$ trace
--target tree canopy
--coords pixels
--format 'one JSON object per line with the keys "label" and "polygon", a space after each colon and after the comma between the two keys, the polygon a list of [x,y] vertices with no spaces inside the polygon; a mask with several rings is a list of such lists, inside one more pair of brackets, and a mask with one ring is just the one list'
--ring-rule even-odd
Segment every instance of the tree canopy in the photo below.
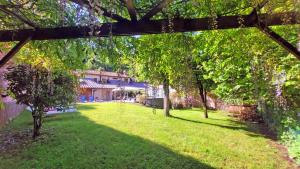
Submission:
{"label": "tree canopy", "polygon": [[[281,12],[298,12],[299,3],[293,0],[287,0],[283,1],[271,0],[267,1],[263,0],[240,1],[234,0],[226,1],[188,0],[190,1],[180,0],[171,1],[167,0],[157,1],[131,1],[115,0],[105,1],[81,0],[58,0],[44,1],[30,0],[26,1],[16,0],[15,1],[1,0],[0,3],[0,30],[12,30],[12,37],[16,37],[17,30],[26,29],[38,31],[44,28],[68,28],[59,34],[66,35],[77,30],[73,30],[70,26],[87,26],[86,34],[93,35],[101,34],[102,29],[97,30],[97,26],[106,27],[103,30],[106,36],[112,36],[117,31],[116,27],[120,26],[119,28],[134,30],[137,24],[150,20],[156,21],[160,19],[167,19],[159,25],[152,22],[139,29],[144,30],[144,33],[152,33],[147,31],[147,27],[153,27],[160,33],[168,32],[172,33],[178,26],[193,25],[188,23],[175,25],[178,19],[188,19],[206,17],[211,17],[206,21],[208,29],[218,29],[223,22],[217,19],[220,16],[228,16],[233,15],[238,16],[234,19],[238,22],[237,28],[242,28],[247,24],[242,20],[254,16],[251,12],[256,9],[258,13],[277,14]],[[86,40],[80,39],[75,40],[42,41],[31,42],[31,47],[48,54],[60,61],[70,66],[83,68],[87,61],[95,61],[98,59],[94,59],[95,50],[98,56],[100,53],[98,49],[103,48],[97,39]],[[280,22],[288,24],[291,20],[295,20],[295,15],[280,15],[275,22]],[[264,24],[274,22],[271,16]],[[1,32],[0,37],[8,37],[7,33]],[[230,22],[233,18],[228,18],[228,20],[224,20],[225,23]],[[55,29],[51,33],[59,32],[59,29]],[[27,36],[26,33],[20,32],[22,36]],[[43,34],[46,34],[50,31],[45,30]],[[57,48],[57,46],[64,46],[64,48]],[[128,28],[125,24],[130,23]],[[241,17],[245,15],[248,17]],[[92,57],[92,59],[86,57]],[[263,20],[263,18],[258,19]]]}

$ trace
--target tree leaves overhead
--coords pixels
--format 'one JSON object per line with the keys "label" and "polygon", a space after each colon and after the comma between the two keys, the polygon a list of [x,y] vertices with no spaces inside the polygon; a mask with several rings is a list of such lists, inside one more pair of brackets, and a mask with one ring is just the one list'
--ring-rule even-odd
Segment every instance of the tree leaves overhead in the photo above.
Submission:
{"label": "tree leaves overhead", "polygon": [[[80,0],[77,2],[84,2],[92,6],[93,9],[81,6],[69,0],[7,0],[0,0],[0,7],[11,11],[16,14],[26,18],[40,27],[54,27],[61,26],[82,25],[99,24],[102,22],[113,21],[111,18],[103,16],[103,8],[107,11],[120,16],[129,20],[130,18],[124,1],[118,0],[106,0],[98,1]],[[154,16],[154,18],[189,18],[213,16],[228,15],[250,14],[251,11],[259,4],[263,2],[263,0],[201,0],[174,0]],[[270,0],[261,11],[264,12],[270,13],[274,12],[295,11],[300,7],[296,0]],[[0,29],[13,29],[31,27],[25,24],[19,19],[0,10]],[[141,18],[161,1],[159,0],[135,0],[134,3],[139,19]]]}
{"label": "tree leaves overhead", "polygon": [[163,35],[159,35],[145,36],[135,39],[134,44],[136,45],[132,55],[127,55],[126,58],[129,65],[132,71],[131,73],[135,75],[142,80],[146,80],[152,83],[156,84],[160,84],[164,78],[169,78],[171,85],[174,77],[184,72],[180,71],[183,69],[184,63],[188,57],[186,54],[190,51],[188,46],[189,46],[190,41],[187,40],[188,37],[177,34],[169,35],[165,34]]}

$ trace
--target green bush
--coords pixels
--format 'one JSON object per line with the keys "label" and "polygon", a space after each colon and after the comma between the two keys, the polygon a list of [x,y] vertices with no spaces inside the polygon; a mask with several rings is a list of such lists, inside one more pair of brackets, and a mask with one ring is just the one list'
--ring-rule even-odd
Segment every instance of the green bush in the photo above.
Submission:
{"label": "green bush", "polygon": [[287,117],[282,120],[282,125],[280,137],[281,140],[288,148],[289,153],[290,157],[294,159],[300,164],[300,125],[298,121],[294,118],[290,117]]}
{"label": "green bush", "polygon": [[300,164],[300,123],[298,118],[297,120],[297,112],[299,112],[299,109],[287,110],[273,106],[272,107],[272,103],[267,105],[260,105],[259,109],[260,115],[262,115],[265,121],[274,132],[275,130],[278,136],[278,137],[282,144],[283,144],[288,148],[289,156],[294,159]]}
{"label": "green bush", "polygon": [[289,153],[292,158],[296,159],[297,162],[300,166],[300,130],[297,131],[297,135],[296,137],[293,141],[288,147],[288,149]]}
{"label": "green bush", "polygon": [[147,97],[143,94],[140,94],[136,96],[136,102],[141,104],[145,104],[146,98]]}

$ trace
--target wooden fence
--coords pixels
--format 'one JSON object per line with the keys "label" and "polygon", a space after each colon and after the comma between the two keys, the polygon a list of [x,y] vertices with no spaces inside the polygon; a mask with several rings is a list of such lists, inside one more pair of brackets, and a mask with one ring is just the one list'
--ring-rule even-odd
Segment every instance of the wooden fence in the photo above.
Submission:
{"label": "wooden fence", "polygon": [[12,100],[8,100],[10,101],[4,101],[4,109],[2,110],[0,110],[0,127],[2,127],[6,124],[11,120],[19,115],[26,107],[27,106],[23,105],[16,104],[16,102]]}

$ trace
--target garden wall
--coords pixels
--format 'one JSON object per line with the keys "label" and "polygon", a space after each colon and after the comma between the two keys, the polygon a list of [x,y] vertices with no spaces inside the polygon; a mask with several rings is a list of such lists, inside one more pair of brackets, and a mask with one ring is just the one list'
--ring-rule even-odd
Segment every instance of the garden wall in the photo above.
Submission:
{"label": "garden wall", "polygon": [[[257,106],[255,105],[241,105],[227,104],[221,100],[215,97],[208,95],[207,98],[207,104],[210,109],[214,109],[221,110],[235,114],[242,114],[240,113],[247,114],[252,114],[256,112],[257,110]],[[193,96],[191,100],[193,107],[201,107],[204,105],[199,97],[200,96]]]}
{"label": "garden wall", "polygon": [[224,104],[225,103],[217,105],[216,109],[225,111],[235,114],[239,114],[243,113],[250,114],[255,113],[257,110],[257,106],[255,105],[238,105]]}
{"label": "garden wall", "polygon": [[4,126],[6,124],[12,119],[18,116],[26,107],[25,105],[21,105],[17,104],[16,103],[15,101],[8,97],[6,97],[2,100],[4,101],[4,109],[2,110],[0,110],[0,127]]}
{"label": "garden wall", "polygon": [[[208,95],[207,98],[207,104],[210,109],[222,110],[228,112],[229,112],[237,116],[242,114],[244,116],[256,114],[257,110],[257,106],[255,105],[239,105],[227,104],[221,100],[213,96]],[[174,108],[190,108],[191,106],[196,107],[201,107],[204,105],[203,104],[199,96],[196,95],[187,97],[188,98],[183,98],[173,93],[170,96],[170,98],[171,102]],[[155,106],[157,108],[163,108],[163,98],[150,98],[146,99],[144,104],[151,107]],[[177,106],[176,105],[182,105],[180,106],[175,107]]]}
{"label": "garden wall", "polygon": [[[0,127],[4,126],[6,124],[12,119],[16,117],[24,110],[26,106],[24,105],[22,105],[16,104],[15,100],[7,96],[7,92],[4,90],[6,89],[8,85],[6,80],[4,78],[5,73],[7,72],[7,68],[13,66],[13,65],[12,61],[10,61],[0,68],[0,101],[3,102],[4,106],[4,109],[1,109],[0,112]],[[3,56],[3,55],[0,51],[0,60]]]}
{"label": "garden wall", "polygon": [[158,108],[163,108],[163,98],[149,98],[145,100],[145,105],[148,106]]}

